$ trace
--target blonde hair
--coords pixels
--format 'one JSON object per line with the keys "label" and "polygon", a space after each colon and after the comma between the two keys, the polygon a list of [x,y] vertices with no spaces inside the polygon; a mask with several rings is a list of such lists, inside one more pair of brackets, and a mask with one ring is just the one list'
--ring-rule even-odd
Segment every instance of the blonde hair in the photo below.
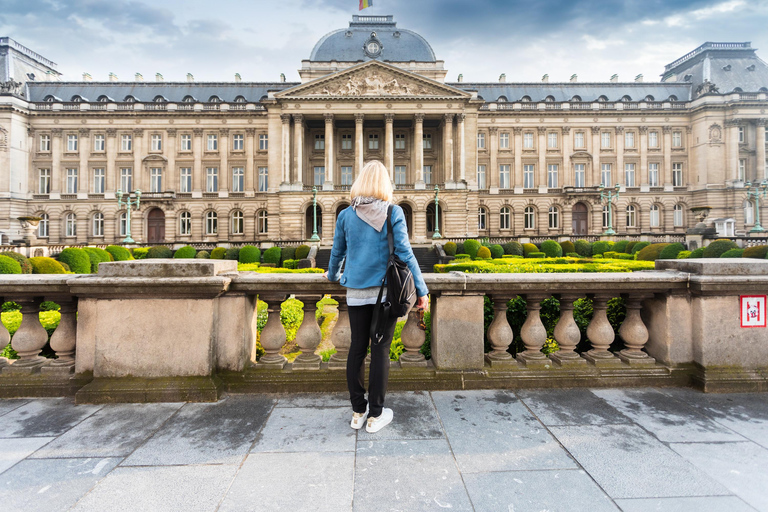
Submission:
{"label": "blonde hair", "polygon": [[350,191],[350,197],[353,201],[356,197],[374,197],[384,201],[392,202],[393,196],[393,190],[389,174],[385,166],[378,160],[371,160],[365,164],[353,184]]}

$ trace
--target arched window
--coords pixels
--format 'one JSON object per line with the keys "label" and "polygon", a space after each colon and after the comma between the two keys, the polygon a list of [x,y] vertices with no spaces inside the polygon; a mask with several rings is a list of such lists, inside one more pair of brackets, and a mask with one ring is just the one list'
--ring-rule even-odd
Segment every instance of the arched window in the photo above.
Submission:
{"label": "arched window", "polygon": [[632,99],[629,95],[625,95],[619,100],[622,102],[631,102],[632,100]]}
{"label": "arched window", "polygon": [[221,101],[221,100],[218,96],[214,95],[215,96],[211,96],[208,100],[208,103],[220,103]]}
{"label": "arched window", "polygon": [[98,212],[93,215],[92,220],[92,236],[97,237],[104,237],[104,216],[102,212]]}
{"label": "arched window", "polygon": [[684,207],[680,204],[676,204],[673,209],[673,225],[676,227],[680,227],[684,226]]}
{"label": "arched window", "polygon": [[205,224],[206,226],[205,235],[212,235],[217,234],[218,228],[218,219],[216,211],[210,211],[206,213],[206,220]]}
{"label": "arched window", "polygon": [[486,208],[481,207],[479,208],[478,209],[478,230],[482,231],[487,229],[487,213],[485,209]]}
{"label": "arched window", "polygon": [[668,99],[668,101],[672,102],[674,101],[678,101],[678,100],[677,96],[673,95],[670,95]]}
{"label": "arched window", "polygon": [[754,224],[754,204],[750,201],[744,201],[744,219],[745,224],[749,225]]}
{"label": "arched window", "polygon": [[102,95],[98,97],[97,100],[99,102],[105,103],[110,101],[110,99],[109,97],[105,95]]}
{"label": "arched window", "polygon": [[45,213],[40,215],[40,221],[38,225],[37,235],[38,237],[47,238],[49,235],[49,215]]}
{"label": "arched window", "polygon": [[580,96],[576,95],[572,97],[570,101],[573,102],[582,102],[582,98]]}
{"label": "arched window", "polygon": [[596,100],[599,102],[607,102],[608,100],[607,96],[603,95],[602,95]]}
{"label": "arched window", "polygon": [[127,231],[128,221],[126,212],[122,212],[119,216],[118,224],[118,232],[121,237],[127,236]]}
{"label": "arched window", "polygon": [[548,211],[549,227],[551,229],[555,229],[559,228],[559,210],[556,206],[551,206]]}
{"label": "arched window", "polygon": [[238,210],[233,212],[231,218],[231,233],[234,235],[242,235],[244,232],[244,217],[243,212]]}
{"label": "arched window", "polygon": [[56,98],[52,95],[48,95],[44,98],[44,102],[52,102],[56,101]]}
{"label": "arched window", "polygon": [[626,209],[626,224],[627,228],[635,228],[637,225],[637,211],[635,205],[629,205]]}
{"label": "arched window", "polygon": [[78,103],[83,101],[83,99],[82,97],[78,95],[74,95],[71,99],[71,100],[69,101]]}
{"label": "arched window", "polygon": [[499,103],[503,103],[508,101],[506,97],[506,96],[501,95],[503,96],[499,96],[496,101]]}
{"label": "arched window", "polygon": [[535,229],[536,225],[535,220],[535,209],[531,206],[527,206],[524,211],[524,229]]}
{"label": "arched window", "polygon": [[650,207],[650,228],[658,228],[660,225],[660,209],[658,205],[655,204]]}
{"label": "arched window", "polygon": [[123,101],[127,103],[131,103],[136,102],[136,98],[133,96],[131,95],[129,95],[125,97]]}
{"label": "arched window", "polygon": [[510,208],[505,206],[501,208],[500,213],[500,229],[510,229],[511,221],[511,212]]}
{"label": "arched window", "polygon": [[543,100],[546,102],[554,102],[555,100],[554,96],[550,95]]}
{"label": "arched window", "polygon": [[236,103],[246,103],[246,101],[247,101],[245,97],[241,95],[240,95],[236,97],[234,101]]}
{"label": "arched window", "polygon": [[180,235],[191,235],[191,213],[187,211],[180,213],[179,222],[179,231]]}
{"label": "arched window", "polygon": [[523,96],[520,101],[523,102],[531,102],[531,100],[530,96],[526,96],[528,95],[524,96]]}
{"label": "arched window", "polygon": [[650,95],[648,95],[645,97],[645,101],[647,102],[651,102],[655,101],[655,100],[654,96]]}
{"label": "arched window", "polygon": [[193,96],[189,95],[186,95],[182,100],[182,102],[187,103],[192,103],[196,102],[196,100]]}
{"label": "arched window", "polygon": [[153,100],[153,102],[158,103],[163,103],[167,102],[166,98],[161,95],[157,95]]}
{"label": "arched window", "polygon": [[68,213],[65,218],[65,236],[69,237],[73,237],[77,236],[77,225],[76,221],[77,221],[75,213]]}
{"label": "arched window", "polygon": [[603,205],[602,210],[602,227],[606,229],[612,227],[611,224],[610,212],[609,207],[608,205]]}
{"label": "arched window", "polygon": [[257,221],[257,230],[258,234],[268,234],[268,214],[266,210],[262,210],[258,212]]}

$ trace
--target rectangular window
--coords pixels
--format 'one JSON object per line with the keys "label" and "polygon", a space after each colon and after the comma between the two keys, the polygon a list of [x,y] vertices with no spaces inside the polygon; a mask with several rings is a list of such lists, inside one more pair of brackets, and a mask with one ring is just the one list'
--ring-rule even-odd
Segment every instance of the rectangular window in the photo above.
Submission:
{"label": "rectangular window", "polygon": [[510,189],[510,165],[504,164],[499,166],[499,189]]}
{"label": "rectangular window", "polygon": [[585,164],[574,164],[574,187],[585,187]]}
{"label": "rectangular window", "polygon": [[678,187],[683,186],[683,174],[682,163],[672,163],[672,174],[673,186]]}
{"label": "rectangular window", "polygon": [[317,150],[324,150],[325,148],[325,144],[324,135],[322,134],[315,134],[314,141],[314,149]]}
{"label": "rectangular window", "polygon": [[207,167],[206,170],[206,192],[211,193],[218,192],[218,168],[214,167]]}
{"label": "rectangular window", "polygon": [[78,151],[78,136],[75,134],[71,134],[67,135],[67,151],[70,152],[74,152]]}
{"label": "rectangular window", "polygon": [[650,227],[655,228],[660,227],[660,210],[657,205],[653,205],[650,210],[650,214],[649,219],[650,223]]}
{"label": "rectangular window", "polygon": [[233,147],[232,146],[233,151],[240,151],[244,149],[244,135],[242,134],[234,134],[232,139]]}
{"label": "rectangular window", "polygon": [[259,149],[260,151],[264,151],[268,150],[268,135],[266,134],[260,134],[259,137]]}
{"label": "rectangular window", "polygon": [[393,147],[397,150],[402,150],[406,149],[406,135],[401,133],[402,134],[395,134],[395,147]]}
{"label": "rectangular window", "polygon": [[191,235],[191,215],[187,212],[183,212],[180,218],[180,235]]}
{"label": "rectangular window", "polygon": [[509,147],[510,142],[509,133],[503,132],[499,134],[499,148],[502,149],[509,149],[510,145]]}
{"label": "rectangular window", "polygon": [[51,149],[51,140],[50,135],[46,134],[40,136],[40,151],[43,152],[49,152]]}
{"label": "rectangular window", "polygon": [[425,165],[423,169],[424,171],[424,181],[426,185],[432,184],[432,165]]}
{"label": "rectangular window", "polygon": [[128,225],[126,213],[121,213],[119,217],[119,236],[126,236],[127,232],[127,225]]}
{"label": "rectangular window", "polygon": [[162,168],[150,168],[150,192],[155,193],[162,192]]}
{"label": "rectangular window", "polygon": [[121,135],[121,151],[124,152],[128,152],[132,151],[132,136],[129,134],[125,134]]}
{"label": "rectangular window", "polygon": [[105,190],[105,168],[93,168],[93,193],[98,194],[103,194]]}
{"label": "rectangular window", "polygon": [[207,151],[217,151],[218,149],[218,136],[215,134],[208,134],[207,139]]}
{"label": "rectangular window", "polygon": [[745,143],[745,129],[743,126],[739,126],[738,129],[738,135],[739,143]]}
{"label": "rectangular window", "polygon": [[268,167],[259,167],[258,172],[258,180],[259,192],[267,192],[268,188]]}
{"label": "rectangular window", "polygon": [[379,138],[378,134],[373,134],[373,133],[368,135],[368,149],[371,150],[378,150],[379,148]]}
{"label": "rectangular window", "polygon": [[611,177],[612,164],[607,163],[603,163],[601,166],[601,184],[605,187],[611,188],[613,185]]}
{"label": "rectangular window", "polygon": [[183,151],[191,151],[192,149],[192,136],[188,134],[182,134],[180,138],[180,150]]}
{"label": "rectangular window", "polygon": [[132,187],[132,168],[120,168],[120,185],[119,190],[120,190],[126,193],[129,193]]}
{"label": "rectangular window", "polygon": [[738,180],[741,181],[745,181],[745,179],[746,159],[739,159],[738,164]]}
{"label": "rectangular window", "polygon": [[78,190],[78,169],[74,168],[68,168],[66,171],[66,194],[76,194]]}
{"label": "rectangular window", "polygon": [[478,133],[477,136],[477,148],[480,149],[485,149],[486,145],[485,144],[485,134],[483,133]]}
{"label": "rectangular window", "polygon": [[524,181],[523,188],[528,189],[534,188],[534,165],[530,164],[526,164],[528,165],[524,165],[523,174]]}
{"label": "rectangular window", "polygon": [[635,146],[635,133],[630,131],[626,132],[625,133],[625,148],[634,148]]}
{"label": "rectangular window", "polygon": [[406,166],[401,165],[397,165],[394,170],[395,174],[394,179],[395,177],[395,185],[402,185],[406,183]]}
{"label": "rectangular window", "polygon": [[672,146],[675,147],[682,147],[682,133],[679,131],[675,131],[672,135]]}
{"label": "rectangular window", "polygon": [[151,151],[162,151],[162,136],[159,134],[152,134],[151,137]]}
{"label": "rectangular window", "polygon": [[40,194],[49,194],[51,187],[51,169],[39,169],[38,192]]}
{"label": "rectangular window", "polygon": [[315,166],[313,170],[313,186],[322,186],[325,180],[325,166]]}
{"label": "rectangular window", "polygon": [[648,134],[648,147],[651,148],[657,148],[659,147],[659,143],[658,132],[656,131],[649,131]]}
{"label": "rectangular window", "polygon": [[585,147],[585,136],[584,132],[578,131],[574,133],[574,148],[579,149],[584,149]]}
{"label": "rectangular window", "polygon": [[102,134],[95,134],[93,140],[93,152],[101,152],[105,151],[105,136]]}
{"label": "rectangular window", "polygon": [[188,167],[181,167],[180,170],[180,192],[185,193],[192,193],[192,168]]}
{"label": "rectangular window", "polygon": [[601,132],[601,147],[604,148],[610,148],[611,146],[611,136],[610,132]]}
{"label": "rectangular window", "polygon": [[547,136],[547,147],[551,149],[554,149],[558,147],[558,134],[555,132],[549,132]]}
{"label": "rectangular window", "polygon": [[231,192],[244,192],[244,167],[232,167],[232,181]]}
{"label": "rectangular window", "polygon": [[659,163],[648,163],[649,186],[654,187],[659,187]]}
{"label": "rectangular window", "polygon": [[680,205],[675,205],[673,212],[673,223],[675,227],[682,227],[684,222],[683,213],[683,207]]}
{"label": "rectangular window", "polygon": [[534,136],[533,132],[525,132],[523,135],[523,148],[526,149],[533,149],[534,147]]}
{"label": "rectangular window", "polygon": [[556,164],[549,164],[548,167],[547,180],[547,184],[548,188],[558,188],[559,184],[558,183],[558,176],[559,166]]}
{"label": "rectangular window", "polygon": [[477,181],[479,189],[487,189],[486,174],[486,165],[478,165],[477,172]]}
{"label": "rectangular window", "polygon": [[77,234],[77,230],[76,217],[73,213],[66,216],[66,237],[75,237]]}
{"label": "rectangular window", "polygon": [[344,150],[352,150],[353,148],[353,135],[351,134],[342,134],[342,141],[341,149]]}
{"label": "rectangular window", "polygon": [[432,149],[432,134],[423,134],[422,142],[423,148],[424,149]]}
{"label": "rectangular window", "polygon": [[353,181],[353,177],[352,166],[341,166],[341,185],[346,186],[351,186]]}
{"label": "rectangular window", "polygon": [[625,185],[628,187],[635,187],[635,163],[625,163]]}

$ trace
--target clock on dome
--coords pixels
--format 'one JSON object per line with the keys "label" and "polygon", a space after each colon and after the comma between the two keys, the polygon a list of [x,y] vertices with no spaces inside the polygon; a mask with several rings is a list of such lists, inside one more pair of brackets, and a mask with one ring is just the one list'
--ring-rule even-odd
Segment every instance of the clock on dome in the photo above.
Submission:
{"label": "clock on dome", "polygon": [[363,47],[364,52],[367,56],[372,58],[376,58],[380,55],[383,48],[380,42],[377,37],[376,32],[372,32],[370,37],[365,43]]}

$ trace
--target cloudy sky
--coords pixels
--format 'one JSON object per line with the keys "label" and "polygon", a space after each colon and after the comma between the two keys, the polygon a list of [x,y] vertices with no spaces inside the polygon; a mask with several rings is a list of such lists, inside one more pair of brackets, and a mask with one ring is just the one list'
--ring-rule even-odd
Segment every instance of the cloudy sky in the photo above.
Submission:
{"label": "cloudy sky", "polygon": [[[546,72],[552,81],[565,81],[575,72],[581,81],[606,81],[614,72],[628,82],[641,72],[647,80],[657,80],[665,65],[706,41],[751,41],[765,61],[768,57],[768,0],[375,0],[375,7],[364,10],[362,14],[394,14],[399,27],[414,30],[429,40],[438,58],[444,60],[450,82],[461,72],[466,81],[494,81],[505,72],[509,81],[538,81]],[[313,46],[326,32],[347,26],[352,14],[357,14],[358,0],[90,0],[0,0],[0,36],[9,36],[57,63],[64,80],[80,80],[82,72],[88,72],[97,80],[106,80],[109,72],[115,72],[121,80],[132,80],[136,71],[151,79],[160,71],[167,81],[184,80],[188,72],[200,81],[230,81],[237,72],[247,81],[276,81],[282,72],[291,81],[297,81],[300,61],[308,58]]]}

